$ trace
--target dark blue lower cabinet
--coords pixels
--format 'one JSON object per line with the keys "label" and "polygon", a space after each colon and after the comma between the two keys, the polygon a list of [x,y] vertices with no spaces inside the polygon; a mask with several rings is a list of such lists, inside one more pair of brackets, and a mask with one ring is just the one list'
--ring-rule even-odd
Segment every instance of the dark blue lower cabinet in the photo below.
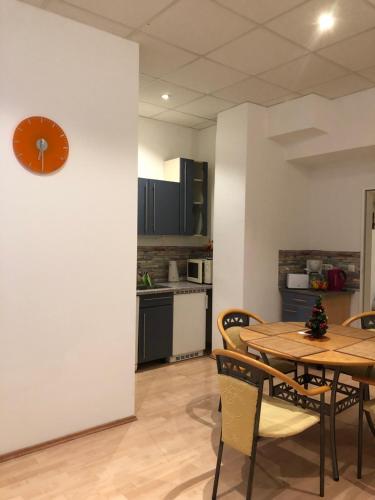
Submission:
{"label": "dark blue lower cabinet", "polygon": [[318,294],[308,294],[305,292],[300,292],[297,290],[282,290],[282,321],[291,322],[306,322],[310,317],[312,312],[312,308],[314,305]]}
{"label": "dark blue lower cabinet", "polygon": [[158,294],[141,296],[140,301],[138,337],[138,363],[143,363],[156,360],[167,359],[172,355],[173,331],[173,294]]}

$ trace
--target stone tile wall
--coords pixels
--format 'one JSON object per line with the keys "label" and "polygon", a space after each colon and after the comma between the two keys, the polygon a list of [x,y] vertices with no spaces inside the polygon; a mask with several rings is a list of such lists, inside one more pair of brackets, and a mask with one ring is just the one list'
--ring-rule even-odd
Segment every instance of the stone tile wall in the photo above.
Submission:
{"label": "stone tile wall", "polygon": [[137,265],[137,270],[139,274],[143,274],[144,272],[148,272],[153,280],[157,282],[167,281],[168,277],[169,260],[175,260],[177,263],[180,279],[186,278],[186,263],[188,258],[201,258],[212,257],[212,253],[207,250],[207,247],[200,247],[188,246],[184,247],[176,246],[138,246]]}
{"label": "stone tile wall", "polygon": [[[324,264],[331,264],[335,267],[342,268],[347,275],[346,289],[347,288],[358,290],[360,287],[360,252],[344,252],[334,251],[312,250],[279,250],[279,288],[284,288],[286,285],[286,275],[289,273],[303,273],[306,266],[306,260],[311,259],[322,259]],[[348,264],[353,264],[355,267],[355,272],[348,272]]]}

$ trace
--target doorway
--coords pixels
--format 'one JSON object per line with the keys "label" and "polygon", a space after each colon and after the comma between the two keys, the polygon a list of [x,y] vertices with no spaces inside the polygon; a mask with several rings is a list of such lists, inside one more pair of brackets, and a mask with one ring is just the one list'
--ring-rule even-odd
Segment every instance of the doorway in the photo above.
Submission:
{"label": "doorway", "polygon": [[364,248],[363,271],[363,310],[365,311],[372,310],[375,305],[375,190],[365,190],[365,211],[364,234]]}

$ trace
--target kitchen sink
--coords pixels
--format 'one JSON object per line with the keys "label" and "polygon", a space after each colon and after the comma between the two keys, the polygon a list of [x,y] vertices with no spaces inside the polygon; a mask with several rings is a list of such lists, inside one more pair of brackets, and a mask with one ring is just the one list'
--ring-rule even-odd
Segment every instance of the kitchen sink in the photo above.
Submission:
{"label": "kitchen sink", "polygon": [[167,289],[170,287],[161,285],[154,284],[156,285],[149,286],[142,284],[138,284],[137,286],[137,290],[148,290],[163,289]]}

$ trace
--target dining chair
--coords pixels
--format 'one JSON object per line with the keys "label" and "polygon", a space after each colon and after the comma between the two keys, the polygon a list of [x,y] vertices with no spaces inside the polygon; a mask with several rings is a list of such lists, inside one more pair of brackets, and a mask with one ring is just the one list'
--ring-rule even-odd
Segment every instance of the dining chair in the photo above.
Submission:
{"label": "dining chair", "polygon": [[[351,326],[355,321],[360,321],[362,329],[375,331],[375,311],[369,311],[367,312],[360,313],[349,318],[342,323],[343,326]],[[352,376],[354,380],[357,378],[364,378],[372,380],[375,380],[375,365],[371,368],[364,366],[346,366],[342,368],[342,373]],[[365,412],[367,422],[373,435],[375,436],[375,416],[369,412]],[[364,393],[364,400],[370,400],[370,393],[369,384],[365,384],[363,389]]]}
{"label": "dining chair", "polygon": [[363,450],[363,418],[365,414],[368,421],[368,416],[370,419],[375,418],[375,398],[371,400],[369,397],[369,391],[366,390],[370,385],[375,386],[375,379],[370,379],[366,377],[353,377],[353,380],[359,382],[360,386],[359,412],[358,433],[358,448],[357,471],[357,476],[360,480],[362,476]]}
{"label": "dining chair", "polygon": [[[251,319],[255,320],[258,323],[263,324],[267,323],[261,317],[249,311],[238,308],[233,308],[224,311],[219,314],[217,321],[218,328],[223,340],[223,344],[224,348],[245,355],[250,356],[256,359],[260,359],[260,356],[256,356],[248,352],[247,345],[241,340],[240,336],[241,328],[249,326]],[[263,361],[279,371],[283,373],[289,373],[294,372],[295,378],[298,378],[298,373],[297,364],[291,361],[271,356],[263,356]],[[273,393],[273,377],[269,375],[269,392],[271,396]]]}
{"label": "dining chair", "polygon": [[[229,446],[249,457],[250,461],[246,499],[251,500],[258,440],[262,437],[269,438],[287,438],[301,433],[316,424],[320,424],[320,496],[324,496],[325,435],[324,417],[325,413],[325,393],[331,390],[329,386],[321,386],[310,389],[306,389],[291,378],[268,365],[250,357],[233,351],[219,349],[214,351],[217,364],[220,392],[222,403],[222,424],[212,496],[213,500],[217,497],[219,479],[224,443]],[[265,379],[270,376],[280,378],[300,394],[311,397],[320,396],[320,413],[308,410],[263,394],[263,384]]]}

